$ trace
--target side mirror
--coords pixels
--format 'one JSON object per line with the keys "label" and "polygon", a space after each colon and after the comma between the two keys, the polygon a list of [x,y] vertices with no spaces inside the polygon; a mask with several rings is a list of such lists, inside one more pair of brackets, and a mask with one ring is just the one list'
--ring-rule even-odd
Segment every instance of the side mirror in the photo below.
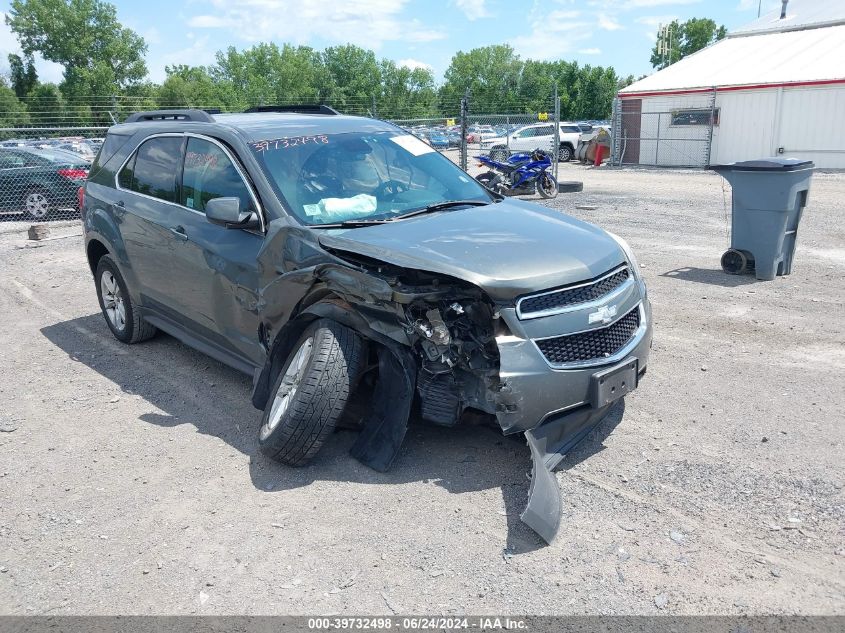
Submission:
{"label": "side mirror", "polygon": [[246,211],[241,211],[241,202],[239,198],[235,197],[221,197],[210,200],[206,203],[205,212],[207,220],[211,223],[233,229],[255,229],[260,227],[260,223],[256,212],[248,210]]}

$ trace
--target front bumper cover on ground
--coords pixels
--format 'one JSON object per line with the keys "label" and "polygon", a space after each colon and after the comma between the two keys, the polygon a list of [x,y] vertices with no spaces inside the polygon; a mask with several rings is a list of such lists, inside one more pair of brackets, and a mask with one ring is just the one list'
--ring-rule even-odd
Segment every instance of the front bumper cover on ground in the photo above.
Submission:
{"label": "front bumper cover on ground", "polygon": [[607,406],[600,409],[586,407],[547,421],[533,430],[526,431],[525,436],[532,456],[532,474],[527,506],[520,516],[521,520],[534,530],[546,543],[551,543],[558,531],[561,517],[561,504],[559,488],[554,469],[571,449],[573,448],[601,422],[611,407]]}

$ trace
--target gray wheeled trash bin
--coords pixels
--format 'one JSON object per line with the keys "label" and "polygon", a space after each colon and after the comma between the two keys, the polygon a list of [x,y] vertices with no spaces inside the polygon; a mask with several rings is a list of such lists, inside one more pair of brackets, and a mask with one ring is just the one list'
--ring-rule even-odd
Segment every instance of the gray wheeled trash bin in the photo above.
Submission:
{"label": "gray wheeled trash bin", "polygon": [[731,248],[722,255],[722,266],[726,273],[739,274],[753,267],[759,280],[772,280],[778,275],[789,275],[791,270],[799,222],[807,200],[814,163],[797,159],[775,157],[709,167],[725,178],[732,185],[732,217]]}

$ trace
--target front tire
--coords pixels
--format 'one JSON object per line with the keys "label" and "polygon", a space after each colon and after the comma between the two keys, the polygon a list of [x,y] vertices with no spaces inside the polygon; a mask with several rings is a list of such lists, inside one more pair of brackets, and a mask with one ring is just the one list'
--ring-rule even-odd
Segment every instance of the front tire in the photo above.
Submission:
{"label": "front tire", "polygon": [[95,282],[99,303],[106,322],[116,339],[127,344],[133,344],[152,338],[157,332],[156,328],[144,321],[132,303],[126,284],[120,272],[114,262],[108,255],[104,255],[99,261],[95,273]]}
{"label": "front tire", "polygon": [[327,319],[321,319],[308,326],[297,341],[278,374],[263,416],[259,433],[259,447],[264,454],[273,459],[291,466],[303,466],[311,460],[334,429],[356,385],[365,363],[365,347],[362,338],[349,328]]}
{"label": "front tire", "polygon": [[555,198],[558,194],[558,188],[557,183],[552,175],[546,172],[545,172],[537,179],[537,190],[541,197],[548,199]]}

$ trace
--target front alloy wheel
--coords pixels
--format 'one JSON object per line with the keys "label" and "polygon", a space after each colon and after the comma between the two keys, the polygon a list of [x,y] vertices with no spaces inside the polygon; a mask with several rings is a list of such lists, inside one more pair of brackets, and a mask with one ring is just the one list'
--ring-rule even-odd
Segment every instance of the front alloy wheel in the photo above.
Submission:
{"label": "front alloy wheel", "polygon": [[286,369],[275,395],[266,423],[260,428],[260,440],[264,440],[275,430],[287,411],[298,389],[313,351],[313,336],[309,336],[302,343]]}
{"label": "front alloy wheel", "polygon": [[301,466],[313,458],[333,430],[356,386],[366,360],[364,341],[354,330],[328,319],[321,319],[308,324],[292,348],[273,383],[271,400],[267,401],[259,432],[259,447],[263,453],[275,460],[293,466]]}

